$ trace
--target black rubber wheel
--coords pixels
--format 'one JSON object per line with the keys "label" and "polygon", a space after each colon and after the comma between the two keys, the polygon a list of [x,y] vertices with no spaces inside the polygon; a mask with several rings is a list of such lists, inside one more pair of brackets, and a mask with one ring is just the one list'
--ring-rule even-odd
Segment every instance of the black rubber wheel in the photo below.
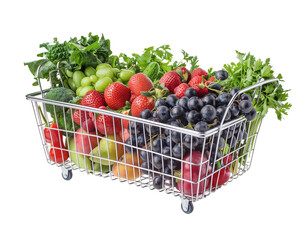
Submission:
{"label": "black rubber wheel", "polygon": [[72,170],[68,170],[68,175],[66,176],[64,176],[63,172],[62,175],[63,179],[67,180],[67,181],[71,179],[72,177]]}
{"label": "black rubber wheel", "polygon": [[193,212],[194,208],[193,204],[190,200],[188,204],[188,209],[186,210],[184,210],[182,205],[181,203],[181,208],[184,213],[189,214]]}

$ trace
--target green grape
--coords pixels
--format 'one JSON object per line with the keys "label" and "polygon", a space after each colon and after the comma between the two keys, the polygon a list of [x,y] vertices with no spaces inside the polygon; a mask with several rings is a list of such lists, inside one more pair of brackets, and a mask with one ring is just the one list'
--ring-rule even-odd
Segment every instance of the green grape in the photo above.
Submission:
{"label": "green grape", "polygon": [[72,78],[69,78],[68,80],[68,84],[73,91],[76,91],[77,87]]}
{"label": "green grape", "polygon": [[95,75],[96,74],[96,70],[92,67],[87,67],[84,72],[86,76],[90,77],[91,75]]}
{"label": "green grape", "polygon": [[120,79],[124,81],[122,82],[126,82],[130,80],[129,79],[135,74],[133,71],[125,69],[122,69],[119,76]]}
{"label": "green grape", "polygon": [[106,63],[101,63],[103,64],[99,64],[96,68],[96,71],[98,71],[98,70],[107,68],[109,69],[113,68],[108,64]]}
{"label": "green grape", "polygon": [[112,79],[108,77],[104,77],[104,78],[98,80],[95,84],[95,90],[99,91],[100,92],[104,92],[105,88],[112,83],[113,83]]}
{"label": "green grape", "polygon": [[73,80],[77,88],[81,86],[81,82],[82,78],[86,77],[85,76],[83,72],[81,71],[75,71],[73,74]]}
{"label": "green grape", "polygon": [[120,73],[121,70],[117,68],[112,68],[111,70],[113,71],[116,76],[119,72]]}
{"label": "green grape", "polygon": [[99,78],[95,75],[91,75],[90,78],[93,84],[95,84],[98,80]]}
{"label": "green grape", "polygon": [[78,97],[80,92],[83,88],[81,85],[79,88],[78,88],[77,87],[76,94]]}
{"label": "green grape", "polygon": [[91,86],[92,81],[90,77],[86,77],[82,78],[81,82],[81,86],[84,86],[82,87],[87,86]]}
{"label": "green grape", "polygon": [[108,77],[112,79],[114,76],[114,74],[112,70],[108,68],[104,68],[102,69],[101,69],[96,72],[96,76],[100,78]]}
{"label": "green grape", "polygon": [[66,71],[65,71],[68,77],[72,78],[73,76],[73,72],[67,69]]}
{"label": "green grape", "polygon": [[82,87],[81,91],[80,91],[78,96],[83,97],[84,97],[87,92],[95,89],[93,88],[95,87],[89,86],[86,86]]}

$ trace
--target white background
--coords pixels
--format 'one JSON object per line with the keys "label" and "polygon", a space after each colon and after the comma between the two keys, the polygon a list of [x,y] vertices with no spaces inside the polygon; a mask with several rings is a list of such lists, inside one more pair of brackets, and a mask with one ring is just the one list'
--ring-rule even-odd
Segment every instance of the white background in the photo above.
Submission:
{"label": "white background", "polygon": [[[299,239],[299,142],[299,87],[299,42],[299,8],[296,1],[187,1],[59,1],[27,1],[2,1],[0,19],[1,24],[0,53],[1,79],[1,146],[0,201],[0,239],[142,239]],[[39,90],[31,85],[33,79],[28,69],[23,66],[23,62],[34,60],[40,51],[39,44],[57,37],[61,40],[67,40],[72,36],[86,35],[90,32],[97,34],[104,33],[105,37],[111,39],[111,47],[114,53],[124,52],[129,53],[142,51],[144,47],[170,44],[175,53],[179,53],[182,48],[191,54],[199,56],[201,66],[206,69],[210,66],[217,70],[225,63],[236,61],[235,50],[251,53],[263,59],[270,57],[276,73],[282,73],[285,80],[284,88],[291,89],[289,101],[294,105],[284,121],[278,121],[274,112],[270,111],[263,123],[257,144],[252,167],[246,174],[207,198],[194,204],[196,210],[190,215],[183,214],[180,208],[180,199],[165,194],[83,174],[76,171],[71,181],[67,182],[61,178],[59,169],[46,163],[30,102],[25,100],[25,94]]]}

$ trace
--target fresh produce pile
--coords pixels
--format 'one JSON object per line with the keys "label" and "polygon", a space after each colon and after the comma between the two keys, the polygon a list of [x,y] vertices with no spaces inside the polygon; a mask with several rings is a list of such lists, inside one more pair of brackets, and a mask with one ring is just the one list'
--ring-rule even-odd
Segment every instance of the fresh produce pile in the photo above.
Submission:
{"label": "fresh produce pile", "polygon": [[[168,44],[157,48],[152,47],[146,48],[142,54],[133,54],[129,57],[125,54],[113,55],[110,49],[110,41],[96,35],[89,34],[89,37],[73,38],[60,44],[55,38],[53,44],[41,44],[47,51],[38,55],[42,59],[25,64],[36,77],[38,65],[48,60],[41,68],[40,78],[49,80],[49,72],[57,68],[58,62],[61,75],[51,76],[53,88],[44,95],[46,99],[77,104],[109,111],[113,111],[136,117],[136,121],[117,118],[108,115],[61,107],[47,104],[46,109],[53,119],[51,127],[44,130],[45,140],[51,144],[50,159],[55,162],[60,163],[67,160],[70,154],[70,159],[81,168],[104,172],[112,171],[114,175],[125,179],[134,180],[140,177],[140,173],[151,178],[154,188],[161,189],[166,184],[174,186],[187,195],[194,196],[201,194],[210,187],[214,188],[227,182],[232,174],[236,174],[239,164],[245,164],[246,154],[254,146],[248,135],[253,135],[257,130],[258,124],[267,113],[269,108],[274,108],[279,120],[291,106],[287,101],[288,91],[274,83],[264,85],[259,98],[252,99],[254,90],[237,96],[224,116],[231,99],[239,90],[257,83],[263,77],[265,80],[275,78],[269,59],[264,62],[251,55],[237,52],[239,63],[224,64],[224,69],[216,71],[210,69],[206,71],[198,66],[198,58],[189,55],[182,50],[183,60],[174,62]],[[246,119],[222,131],[220,139],[216,133],[204,138],[197,137],[174,130],[158,127],[155,122],[203,133],[222,124],[242,117]],[[142,124],[138,118],[149,120],[152,124]],[[244,146],[238,151],[234,150],[238,144]],[[192,184],[188,181],[196,182],[201,180],[200,184]],[[68,137],[64,143],[64,134]],[[280,74],[276,77],[282,81]],[[67,148],[74,152],[68,153]],[[46,118],[40,109],[42,117]],[[184,179],[178,182],[178,178]]]}

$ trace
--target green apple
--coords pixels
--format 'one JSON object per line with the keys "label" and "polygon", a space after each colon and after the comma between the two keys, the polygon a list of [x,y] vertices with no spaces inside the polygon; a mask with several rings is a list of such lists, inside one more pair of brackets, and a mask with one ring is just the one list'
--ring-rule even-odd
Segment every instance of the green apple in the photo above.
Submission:
{"label": "green apple", "polygon": [[[99,145],[92,150],[90,154],[94,157],[90,157],[90,160],[97,163],[101,163],[103,165],[112,165],[115,163],[112,161],[108,161],[107,159],[113,160],[117,160],[124,154],[124,150],[122,144],[118,144],[114,142],[113,142],[115,139],[114,135],[108,135],[107,138],[102,138],[100,141]],[[120,137],[117,134],[116,139],[118,141],[122,141]],[[113,141],[108,140],[110,139],[113,140]]]}
{"label": "green apple", "polygon": [[106,68],[111,69],[112,68],[109,64],[105,63],[103,63],[98,65],[97,64],[96,71],[97,71],[101,69],[105,69]]}
{"label": "green apple", "polygon": [[99,78],[109,77],[112,78],[114,77],[114,73],[111,69],[107,68],[102,68],[104,69],[100,69],[96,72],[96,76]]}
{"label": "green apple", "polygon": [[94,163],[94,171],[99,172],[105,173],[109,172],[109,165],[102,165],[102,166],[98,163]]}
{"label": "green apple", "polygon": [[92,84],[92,79],[89,77],[85,77],[83,78],[82,78],[81,82],[81,86],[84,86],[82,87],[87,86],[91,86],[92,85],[91,82]]}
{"label": "green apple", "polygon": [[92,163],[89,159],[89,158],[81,154],[77,153],[76,154],[77,150],[75,144],[74,138],[70,138],[72,139],[69,139],[69,147],[70,153],[69,151],[71,161],[79,167],[79,168],[88,170],[92,170]]}
{"label": "green apple", "polygon": [[105,88],[112,83],[113,83],[112,79],[108,77],[103,77],[105,78],[100,79],[96,82],[94,86],[96,88],[94,89],[100,92],[104,92]]}

